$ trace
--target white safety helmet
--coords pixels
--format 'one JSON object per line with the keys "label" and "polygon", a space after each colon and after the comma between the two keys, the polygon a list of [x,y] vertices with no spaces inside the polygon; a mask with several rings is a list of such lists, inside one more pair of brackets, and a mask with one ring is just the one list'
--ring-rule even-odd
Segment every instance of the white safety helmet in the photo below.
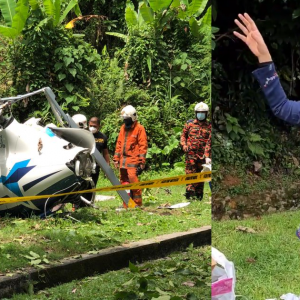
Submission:
{"label": "white safety helmet", "polygon": [[131,118],[133,122],[137,120],[137,115],[136,110],[133,106],[129,105],[125,107],[124,107],[121,112],[121,118],[126,119]]}
{"label": "white safety helmet", "polygon": [[208,105],[203,102],[201,102],[195,105],[195,112],[208,112],[209,110],[209,109]]}
{"label": "white safety helmet", "polygon": [[83,128],[86,129],[87,127],[87,118],[82,114],[77,114],[72,117],[73,121],[77,124],[79,128]]}

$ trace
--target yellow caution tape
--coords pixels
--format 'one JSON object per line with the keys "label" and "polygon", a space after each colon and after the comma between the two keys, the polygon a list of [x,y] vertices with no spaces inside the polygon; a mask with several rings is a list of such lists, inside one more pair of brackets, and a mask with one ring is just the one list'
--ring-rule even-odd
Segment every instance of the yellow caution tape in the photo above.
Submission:
{"label": "yellow caution tape", "polygon": [[110,191],[125,190],[132,189],[130,190],[140,189],[160,187],[165,187],[178,185],[198,183],[199,182],[206,182],[211,181],[211,172],[200,172],[202,173],[197,173],[166,178],[160,179],[151,180],[123,185],[112,186],[110,187],[98,188],[80,191],[66,193],[51,195],[28,196],[18,197],[4,198],[0,198],[0,204],[6,204],[18,202],[30,201],[49,198],[65,196],[75,194],[85,194],[83,193]]}

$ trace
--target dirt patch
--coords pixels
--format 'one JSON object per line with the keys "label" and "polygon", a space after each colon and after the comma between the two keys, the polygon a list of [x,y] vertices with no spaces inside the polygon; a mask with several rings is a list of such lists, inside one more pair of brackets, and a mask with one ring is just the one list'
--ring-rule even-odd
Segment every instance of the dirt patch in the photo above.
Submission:
{"label": "dirt patch", "polygon": [[241,179],[237,177],[230,175],[226,175],[223,180],[222,183],[225,187],[226,186],[232,187],[237,186],[241,184]]}
{"label": "dirt patch", "polygon": [[164,211],[158,214],[166,216],[169,215],[174,215],[169,211]]}
{"label": "dirt patch", "polygon": [[160,209],[156,208],[158,209],[148,208],[142,208],[142,210],[147,212],[150,213],[158,215],[165,215],[163,216],[172,215],[180,215],[182,214],[182,210],[178,209],[177,210],[175,209],[166,209],[168,208],[164,209],[165,208]]}
{"label": "dirt patch", "polygon": [[287,188],[279,188],[275,190],[271,190],[258,192],[254,192],[248,195],[226,196],[228,197],[217,196],[213,197],[212,206],[212,212],[213,218],[217,220],[228,219],[242,219],[250,217],[258,217],[265,214],[300,209],[300,183],[295,183]]}

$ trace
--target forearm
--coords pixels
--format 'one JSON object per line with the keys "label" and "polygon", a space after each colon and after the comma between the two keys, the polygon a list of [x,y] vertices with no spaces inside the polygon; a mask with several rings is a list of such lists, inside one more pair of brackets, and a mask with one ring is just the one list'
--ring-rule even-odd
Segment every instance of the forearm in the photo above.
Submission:
{"label": "forearm", "polygon": [[272,62],[264,64],[259,68],[252,73],[258,81],[274,115],[283,120],[292,124],[300,124],[300,102],[292,101],[288,99],[281,85],[280,81],[276,72],[275,66]]}

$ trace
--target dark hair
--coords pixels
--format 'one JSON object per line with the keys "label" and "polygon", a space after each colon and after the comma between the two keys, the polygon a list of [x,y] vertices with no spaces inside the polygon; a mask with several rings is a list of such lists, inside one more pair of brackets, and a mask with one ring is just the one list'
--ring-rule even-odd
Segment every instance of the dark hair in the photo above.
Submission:
{"label": "dark hair", "polygon": [[100,119],[97,117],[93,117],[89,120],[91,121],[95,121],[97,124],[98,125],[100,126]]}

